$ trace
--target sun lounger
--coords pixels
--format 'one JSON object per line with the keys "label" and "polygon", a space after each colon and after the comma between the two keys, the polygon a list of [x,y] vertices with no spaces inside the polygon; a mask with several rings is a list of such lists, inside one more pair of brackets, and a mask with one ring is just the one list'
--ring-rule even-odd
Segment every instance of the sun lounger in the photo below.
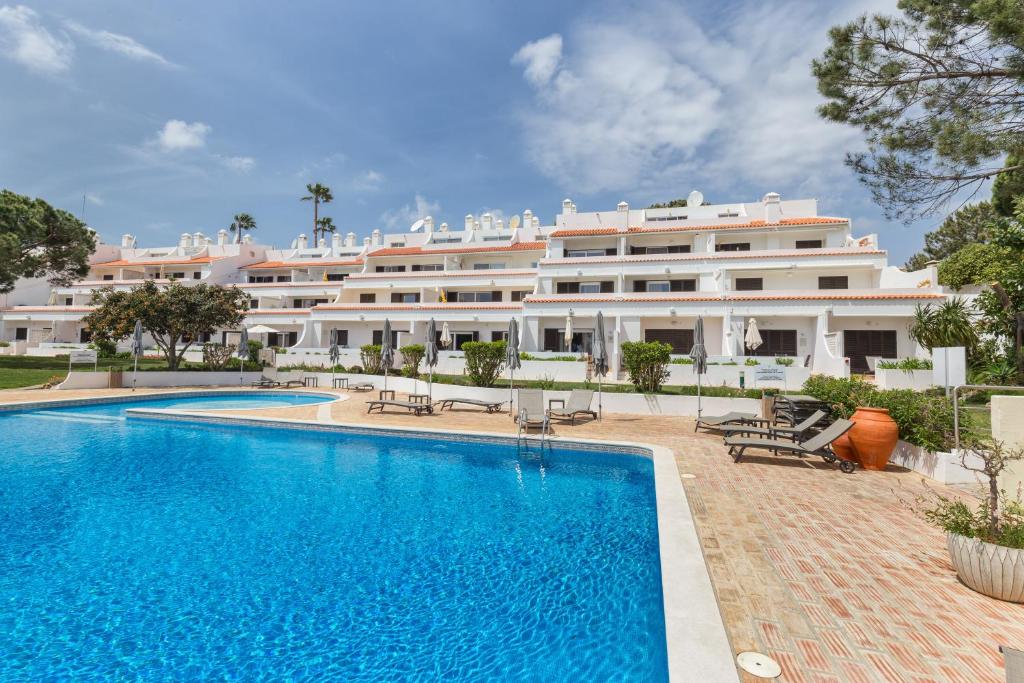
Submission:
{"label": "sun lounger", "polygon": [[754,436],[783,437],[795,441],[803,437],[806,432],[819,423],[826,417],[826,412],[818,410],[793,427],[783,425],[771,424],[768,420],[756,419],[743,424],[731,425],[724,425],[718,429],[728,437],[737,435]]}
{"label": "sun lounger", "polygon": [[373,400],[367,401],[368,407],[367,414],[371,413],[375,410],[382,414],[385,407],[391,407],[404,408],[418,416],[424,413],[433,413],[433,408],[431,404],[406,401],[392,400]]}
{"label": "sun lounger", "polygon": [[852,473],[856,465],[851,461],[838,458],[830,445],[853,427],[853,422],[843,419],[838,419],[817,435],[803,442],[797,442],[776,438],[759,438],[740,436],[727,437],[724,444],[729,447],[729,453],[737,463],[748,448],[752,448],[769,450],[778,456],[781,452],[803,457],[809,455],[822,457],[827,462],[834,462],[838,460],[841,471],[845,473]]}
{"label": "sun lounger", "polygon": [[265,377],[261,377],[260,379],[252,382],[251,385],[254,388],[273,388],[280,387],[281,383],[275,380]]}
{"label": "sun lounger", "polygon": [[520,389],[518,391],[516,423],[522,428],[527,430],[532,426],[540,427],[545,434],[547,432],[550,424],[549,417],[544,409],[543,400],[543,391],[535,389]]}
{"label": "sun lounger", "polygon": [[347,389],[351,391],[371,391],[375,388],[372,382],[360,382],[359,383],[349,384]]}
{"label": "sun lounger", "polygon": [[[569,419],[571,424],[574,424],[577,416],[582,415],[588,415],[597,420],[597,413],[590,408],[593,399],[594,391],[590,390],[582,390],[576,389],[571,391],[569,398],[567,402],[563,399],[550,399],[547,414],[549,418],[565,419]],[[551,404],[556,402],[562,403],[562,407],[558,408],[552,408]]]}
{"label": "sun lounger", "polygon": [[695,433],[699,429],[718,429],[725,425],[741,424],[760,419],[754,413],[734,412],[730,412],[720,416],[704,417],[698,419],[695,426]]}
{"label": "sun lounger", "polygon": [[498,412],[506,401],[491,401],[468,398],[446,398],[439,402],[441,411],[452,408],[454,404],[466,405],[484,408],[489,413]]}

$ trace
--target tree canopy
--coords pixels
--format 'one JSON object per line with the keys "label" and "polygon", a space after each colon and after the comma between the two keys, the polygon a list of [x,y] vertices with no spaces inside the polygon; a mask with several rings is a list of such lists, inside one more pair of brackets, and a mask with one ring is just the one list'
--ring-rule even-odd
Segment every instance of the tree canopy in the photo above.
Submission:
{"label": "tree canopy", "polygon": [[992,236],[995,224],[1000,217],[990,202],[981,202],[976,204],[966,205],[949,215],[936,231],[927,233],[924,238],[925,244],[924,249],[910,258],[905,266],[908,271],[921,269],[930,261],[940,261],[952,255],[967,245],[987,242]]}
{"label": "tree canopy", "polygon": [[314,247],[318,243],[319,229],[319,204],[332,202],[334,198],[330,188],[320,183],[311,183],[306,186],[308,194],[300,198],[303,201],[312,201],[314,210],[313,221],[313,243]]}
{"label": "tree canopy", "polygon": [[[672,208],[684,208],[688,206],[688,200],[684,198],[677,198],[663,203],[654,203],[647,207],[649,209]],[[709,205],[711,202],[705,201],[701,205]]]}
{"label": "tree canopy", "polygon": [[242,237],[242,233],[256,229],[257,225],[255,220],[250,214],[244,213],[239,213],[234,216],[233,221],[229,227],[230,232],[235,234],[235,242],[240,244]]}
{"label": "tree canopy", "polygon": [[11,291],[19,278],[45,277],[53,284],[66,285],[88,274],[90,257],[96,246],[95,235],[84,223],[68,212],[54,208],[42,199],[32,199],[5,189],[0,191],[0,293]]}
{"label": "tree canopy", "polygon": [[848,154],[847,160],[889,216],[910,220],[937,212],[949,198],[997,176],[1024,169],[1015,153],[1024,146],[1024,5],[1018,0],[899,0],[902,16],[866,16],[829,30],[830,46],[811,66],[820,92],[828,101],[818,109],[822,118],[859,127],[864,132],[869,151]]}
{"label": "tree canopy", "polygon": [[242,290],[204,284],[189,286],[174,282],[162,288],[150,280],[129,290],[118,290],[108,287],[94,293],[93,304],[97,307],[82,320],[92,333],[94,339],[115,341],[127,338],[133,333],[136,320],[141,320],[143,329],[152,336],[157,346],[165,356],[170,369],[175,370],[189,347],[204,334],[211,334],[219,329],[237,327],[243,320],[248,298]]}

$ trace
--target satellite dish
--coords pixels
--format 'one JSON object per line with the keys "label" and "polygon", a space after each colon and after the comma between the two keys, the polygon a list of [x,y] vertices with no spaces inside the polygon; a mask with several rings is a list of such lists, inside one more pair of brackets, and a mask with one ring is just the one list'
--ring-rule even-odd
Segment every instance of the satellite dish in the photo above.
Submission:
{"label": "satellite dish", "polygon": [[514,230],[518,229],[521,223],[520,215],[513,215],[510,219],[509,223],[510,229]]}
{"label": "satellite dish", "polygon": [[410,228],[410,232],[415,232],[421,229],[425,223],[425,219],[418,219]]}
{"label": "satellite dish", "polygon": [[702,193],[696,190],[694,190],[688,195],[687,202],[688,207],[702,206],[704,201],[704,197]]}

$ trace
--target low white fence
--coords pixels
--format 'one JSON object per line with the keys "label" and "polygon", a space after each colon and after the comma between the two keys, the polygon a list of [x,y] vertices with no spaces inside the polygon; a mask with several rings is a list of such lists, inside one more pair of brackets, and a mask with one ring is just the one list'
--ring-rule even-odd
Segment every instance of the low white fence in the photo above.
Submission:
{"label": "low white fence", "polygon": [[923,391],[934,386],[932,369],[920,370],[882,369],[876,367],[875,380],[876,386],[880,389],[910,389],[918,391]]}
{"label": "low white fence", "polygon": [[[775,370],[771,379],[759,379],[758,366],[736,365],[709,365],[706,374],[701,377],[701,384],[708,386],[718,386],[741,387],[741,377],[745,388],[792,390],[801,388],[811,373],[811,368],[774,365],[767,363],[762,367]],[[692,364],[672,364],[669,368],[669,378],[666,385],[696,385],[697,377]]]}
{"label": "low white fence", "polygon": [[[138,371],[136,387],[224,386],[248,386],[261,377],[262,373],[248,371],[243,373],[228,371],[217,372],[197,371]],[[105,388],[109,386],[110,372],[80,371],[72,371],[57,388],[63,390]],[[121,372],[121,388],[131,388],[133,380],[133,373],[130,369]],[[331,386],[329,380],[326,386]]]}

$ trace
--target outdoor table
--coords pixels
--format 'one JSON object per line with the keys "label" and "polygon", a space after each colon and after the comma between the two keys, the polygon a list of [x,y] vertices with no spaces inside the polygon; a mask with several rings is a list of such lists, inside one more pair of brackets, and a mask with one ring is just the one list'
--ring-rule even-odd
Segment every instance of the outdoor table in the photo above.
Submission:
{"label": "outdoor table", "polygon": [[314,376],[303,376],[303,383],[304,387],[318,387],[318,377]]}
{"label": "outdoor table", "polygon": [[379,400],[395,400],[395,390],[385,390],[383,389],[379,391]]}
{"label": "outdoor table", "polygon": [[337,377],[332,380],[333,388],[337,389],[339,388],[348,390],[348,386],[349,378],[343,377],[337,378]]}
{"label": "outdoor table", "polygon": [[408,395],[409,402],[423,403],[426,404],[429,400],[429,395],[425,394],[417,394],[413,393]]}

